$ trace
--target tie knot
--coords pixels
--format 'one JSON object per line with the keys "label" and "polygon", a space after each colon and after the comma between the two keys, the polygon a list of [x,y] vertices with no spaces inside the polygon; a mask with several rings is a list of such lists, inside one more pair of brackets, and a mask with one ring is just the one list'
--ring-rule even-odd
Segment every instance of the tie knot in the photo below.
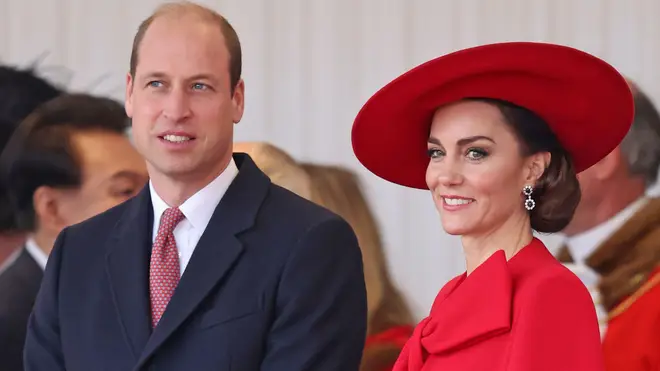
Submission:
{"label": "tie knot", "polygon": [[170,207],[164,211],[161,217],[159,229],[159,234],[163,233],[167,235],[173,232],[178,223],[184,218],[183,214],[178,208]]}

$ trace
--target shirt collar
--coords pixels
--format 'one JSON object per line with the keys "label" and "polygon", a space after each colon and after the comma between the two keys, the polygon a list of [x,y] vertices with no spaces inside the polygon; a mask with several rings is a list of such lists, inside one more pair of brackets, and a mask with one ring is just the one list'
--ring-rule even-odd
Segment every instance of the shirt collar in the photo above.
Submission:
{"label": "shirt collar", "polygon": [[0,263],[0,274],[1,274],[13,264],[18,258],[21,254],[22,253],[22,249],[16,249],[16,251],[12,252],[6,259],[5,261]]}
{"label": "shirt collar", "polygon": [[40,266],[43,271],[47,265],[48,255],[38,246],[36,242],[32,237],[28,237],[25,243],[25,247],[27,251],[30,255],[36,262]]}
{"label": "shirt collar", "polygon": [[566,245],[575,264],[583,264],[587,258],[593,254],[599,246],[603,243],[615,232],[624,225],[627,220],[631,217],[648,202],[648,198],[644,196],[629,205],[614,216],[603,223],[591,229],[566,239]]}
{"label": "shirt collar", "polygon": [[[219,176],[184,202],[179,208],[193,228],[204,230],[211,218],[217,206],[237,174],[238,169],[232,157],[227,167]],[[169,206],[156,192],[150,179],[149,184],[154,214],[154,230],[157,231],[160,220],[162,214]]]}

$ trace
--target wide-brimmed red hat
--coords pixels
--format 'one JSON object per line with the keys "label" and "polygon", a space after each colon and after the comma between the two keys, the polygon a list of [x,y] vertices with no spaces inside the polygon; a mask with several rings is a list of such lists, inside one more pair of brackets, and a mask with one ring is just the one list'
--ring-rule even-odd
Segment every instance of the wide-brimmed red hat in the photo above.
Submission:
{"label": "wide-brimmed red hat", "polygon": [[589,54],[569,47],[545,43],[525,42],[512,42],[486,45],[462,50],[437,58],[412,69],[394,80],[374,94],[361,109],[355,120],[352,131],[352,143],[355,155],[364,166],[376,175],[394,183],[414,188],[427,189],[425,174],[429,161],[427,153],[427,141],[433,114],[442,105],[465,98],[479,97],[504,100],[531,110],[547,122],[564,148],[569,153],[577,172],[585,170],[610,153],[622,140],[631,126],[634,113],[633,97],[627,81],[611,65]]}

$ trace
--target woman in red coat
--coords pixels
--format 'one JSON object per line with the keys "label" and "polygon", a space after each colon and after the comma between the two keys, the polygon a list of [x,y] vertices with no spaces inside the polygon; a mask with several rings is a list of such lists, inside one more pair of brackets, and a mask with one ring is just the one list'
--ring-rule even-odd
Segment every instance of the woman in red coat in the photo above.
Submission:
{"label": "woman in red coat", "polygon": [[570,221],[581,196],[576,174],[600,160],[619,144],[633,121],[632,95],[624,78],[610,65],[586,53],[568,47],[538,43],[503,43],[467,49],[432,60],[404,74],[376,93],[362,108],[353,126],[353,146],[356,156],[366,168],[386,180],[409,187],[430,190],[446,233],[461,236],[467,271],[442,287],[427,317],[418,324],[394,366],[394,371],[603,371],[603,359],[595,310],[588,291],[575,275],[558,263],[532,231],[551,233],[559,231]]}

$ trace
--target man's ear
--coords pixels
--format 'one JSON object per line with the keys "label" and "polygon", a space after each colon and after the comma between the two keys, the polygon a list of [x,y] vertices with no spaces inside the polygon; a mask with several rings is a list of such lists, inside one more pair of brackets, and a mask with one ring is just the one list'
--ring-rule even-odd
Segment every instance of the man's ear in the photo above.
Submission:
{"label": "man's ear", "polygon": [[64,219],[61,215],[61,208],[62,196],[60,191],[47,186],[41,186],[33,193],[33,205],[35,213],[35,221],[38,228],[46,228],[50,230],[61,230],[65,225]]}
{"label": "man's ear", "polygon": [[592,173],[596,180],[606,180],[614,175],[621,164],[623,160],[623,155],[621,150],[619,146],[618,146],[606,156],[594,165],[588,170]]}
{"label": "man's ear", "polygon": [[240,122],[244,113],[245,85],[243,79],[240,79],[236,85],[234,89],[234,93],[232,97],[233,110],[232,117],[233,122],[236,124]]}
{"label": "man's ear", "polygon": [[134,81],[130,73],[127,73],[126,77],[125,98],[125,109],[126,113],[129,118],[132,118],[133,114],[133,105],[132,101],[133,95],[133,89]]}

